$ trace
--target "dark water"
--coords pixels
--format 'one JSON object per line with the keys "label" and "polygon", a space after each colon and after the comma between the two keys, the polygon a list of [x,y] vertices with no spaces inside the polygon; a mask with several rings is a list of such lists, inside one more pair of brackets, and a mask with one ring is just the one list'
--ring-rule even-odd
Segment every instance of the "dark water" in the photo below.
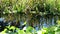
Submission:
{"label": "dark water", "polygon": [[[52,26],[57,24],[56,21],[60,18],[57,16],[51,16],[53,17],[49,16],[50,17],[46,16],[45,17],[43,16],[41,17],[40,15],[38,18],[34,16],[32,17],[29,16],[28,18],[26,15],[20,15],[20,18],[17,14],[16,19],[20,19],[19,24],[20,22],[20,26],[21,26],[25,23],[23,22],[27,22],[26,26],[24,27],[33,26],[38,32],[38,30],[44,28],[42,27],[47,27]],[[3,18],[0,18],[0,21],[6,20],[4,18],[6,17],[1,17]],[[9,19],[11,17],[7,17]]]}
{"label": "dark water", "polygon": [[[28,21],[29,19],[26,19],[26,22],[29,22],[29,23],[26,24],[28,28],[28,26],[32,26],[30,24],[32,24],[35,29],[38,31],[39,29],[42,29],[43,27],[49,27],[57,24],[57,23],[56,21],[60,18],[58,16],[53,16],[53,17],[41,17],[39,19],[36,18],[36,20],[34,22],[32,21],[33,23],[30,22],[30,21]],[[32,19],[33,21],[34,19]],[[20,23],[22,23],[21,21]],[[37,22],[36,21],[37,20]],[[34,24],[33,24],[34,23]]]}

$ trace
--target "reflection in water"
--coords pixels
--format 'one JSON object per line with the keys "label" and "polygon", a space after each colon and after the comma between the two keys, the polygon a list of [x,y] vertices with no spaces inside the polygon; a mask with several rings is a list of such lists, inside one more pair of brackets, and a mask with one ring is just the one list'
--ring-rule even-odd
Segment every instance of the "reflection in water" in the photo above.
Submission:
{"label": "reflection in water", "polygon": [[56,20],[58,20],[58,17],[57,16],[55,17],[50,18],[40,17],[40,26],[38,27],[36,27],[36,30],[40,29],[38,28],[40,27],[41,30],[43,27],[47,27],[52,26],[56,24]]}
{"label": "reflection in water", "polygon": [[[33,24],[34,22],[33,26],[36,30],[37,31],[40,29],[44,28],[42,27],[47,27],[52,26],[56,24],[56,20],[58,20],[58,17],[55,16],[53,17],[46,18],[48,17],[44,18],[46,17],[40,17],[40,21],[38,22],[34,21]],[[32,22],[31,24],[31,20],[29,21],[30,20],[26,18],[27,23],[25,27],[31,26]],[[20,21],[20,24],[24,24],[24,22],[22,21]],[[39,20],[37,18],[34,20]],[[32,18],[32,20],[33,20],[33,19]]]}
{"label": "reflection in water", "polygon": [[4,21],[4,18],[0,18],[0,21]]}
{"label": "reflection in water", "polygon": [[52,19],[52,25],[54,25],[54,16]]}
{"label": "reflection in water", "polygon": [[[21,18],[20,19],[20,26],[22,26],[26,20],[27,23],[25,27],[31,26],[31,23],[33,27],[38,31],[38,30],[44,28],[42,27],[47,27],[52,26],[56,24],[56,20],[58,20],[58,16],[46,17],[48,16],[43,17],[45,16],[39,16],[37,17],[33,16],[29,17],[31,16],[27,17],[26,15],[20,15],[20,17],[18,18],[18,15],[16,19],[19,18],[17,19]],[[0,22],[2,20],[0,17]],[[8,19],[9,19],[9,18],[8,17]],[[32,20],[32,18],[33,18],[33,19]]]}

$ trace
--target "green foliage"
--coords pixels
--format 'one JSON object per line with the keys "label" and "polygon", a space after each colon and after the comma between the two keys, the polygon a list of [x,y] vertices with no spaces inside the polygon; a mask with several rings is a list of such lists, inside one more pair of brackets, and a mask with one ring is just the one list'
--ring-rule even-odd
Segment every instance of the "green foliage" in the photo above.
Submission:
{"label": "green foliage", "polygon": [[[49,13],[53,15],[54,14],[55,15],[55,14],[60,14],[60,0],[0,0],[0,13],[7,14],[7,13],[9,14],[9,13],[20,13],[21,12],[21,15],[22,13],[27,14],[27,17],[32,18],[33,14],[30,14],[30,13],[35,13],[39,15],[45,15]],[[24,32],[24,30],[21,30],[20,29],[13,26],[8,26],[4,31],[1,32],[2,34],[8,33],[8,34],[35,34],[37,33],[40,34],[41,33],[41,34],[55,34],[56,32],[60,32],[60,27],[58,26],[56,27],[56,26],[53,26],[48,28],[44,28],[42,30],[39,30],[38,32],[36,32],[36,30],[33,28],[29,26],[29,27],[27,28],[26,32]],[[12,14],[11,15],[9,15],[9,17],[7,18],[7,17],[6,18],[8,19],[8,18],[11,18],[11,20],[14,20],[12,18],[15,17],[15,16],[13,16]],[[57,21],[58,25],[60,25],[60,20]],[[15,33],[14,30],[18,30]],[[10,30],[12,29],[13,30],[13,32],[11,31]],[[16,20],[17,20],[18,16],[16,16],[17,17]],[[30,15],[32,15],[31,17],[30,17]],[[26,22],[23,23],[26,24]],[[23,17],[26,16],[24,15]],[[7,28],[9,28],[7,29]],[[8,30],[8,29],[10,29]],[[52,29],[54,29],[52,30]],[[41,32],[39,33],[39,32]],[[15,14],[16,15],[16,14]],[[12,16],[11,15],[12,15]],[[29,15],[29,16],[28,16]]]}
{"label": "green foliage", "polygon": [[[13,26],[8,26],[6,29],[4,29],[4,31],[0,32],[1,34],[59,34],[60,33],[60,25],[57,25],[57,26],[52,26],[48,28],[42,28],[41,30],[37,31],[34,28],[29,26],[29,27],[27,27],[26,32],[24,30],[20,30],[20,29]],[[10,31],[12,29],[13,31]],[[9,28],[7,29],[7,28]],[[8,30],[8,29],[10,29]]]}
{"label": "green foliage", "polygon": [[[43,0],[45,1],[41,0],[1,0],[0,5],[0,10],[3,11],[3,14],[8,13],[15,13],[28,11],[29,12],[32,10],[34,10],[34,12],[40,13],[41,12],[46,13],[50,13],[57,14],[58,13],[59,15],[60,11],[60,0]],[[29,9],[30,11],[26,10]],[[32,11],[32,13],[33,13],[33,12]]]}

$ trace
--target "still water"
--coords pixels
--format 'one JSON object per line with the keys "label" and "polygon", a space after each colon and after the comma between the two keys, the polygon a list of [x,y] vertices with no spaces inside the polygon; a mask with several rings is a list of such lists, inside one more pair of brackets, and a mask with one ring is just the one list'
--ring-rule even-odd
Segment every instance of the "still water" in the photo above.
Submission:
{"label": "still water", "polygon": [[[25,28],[29,26],[33,26],[36,30],[37,31],[40,29],[44,28],[42,27],[47,27],[52,26],[57,24],[56,21],[58,20],[58,16],[48,17],[43,17],[45,16],[37,18],[34,16],[33,19],[32,19],[28,17],[28,18],[24,15],[22,16],[20,16],[20,21],[19,22],[21,27],[23,25],[26,20],[27,24],[26,24]],[[0,18],[0,21],[4,21],[4,18]],[[16,17],[16,19],[17,19],[17,18]],[[19,18],[18,17],[18,19],[19,19]]]}

